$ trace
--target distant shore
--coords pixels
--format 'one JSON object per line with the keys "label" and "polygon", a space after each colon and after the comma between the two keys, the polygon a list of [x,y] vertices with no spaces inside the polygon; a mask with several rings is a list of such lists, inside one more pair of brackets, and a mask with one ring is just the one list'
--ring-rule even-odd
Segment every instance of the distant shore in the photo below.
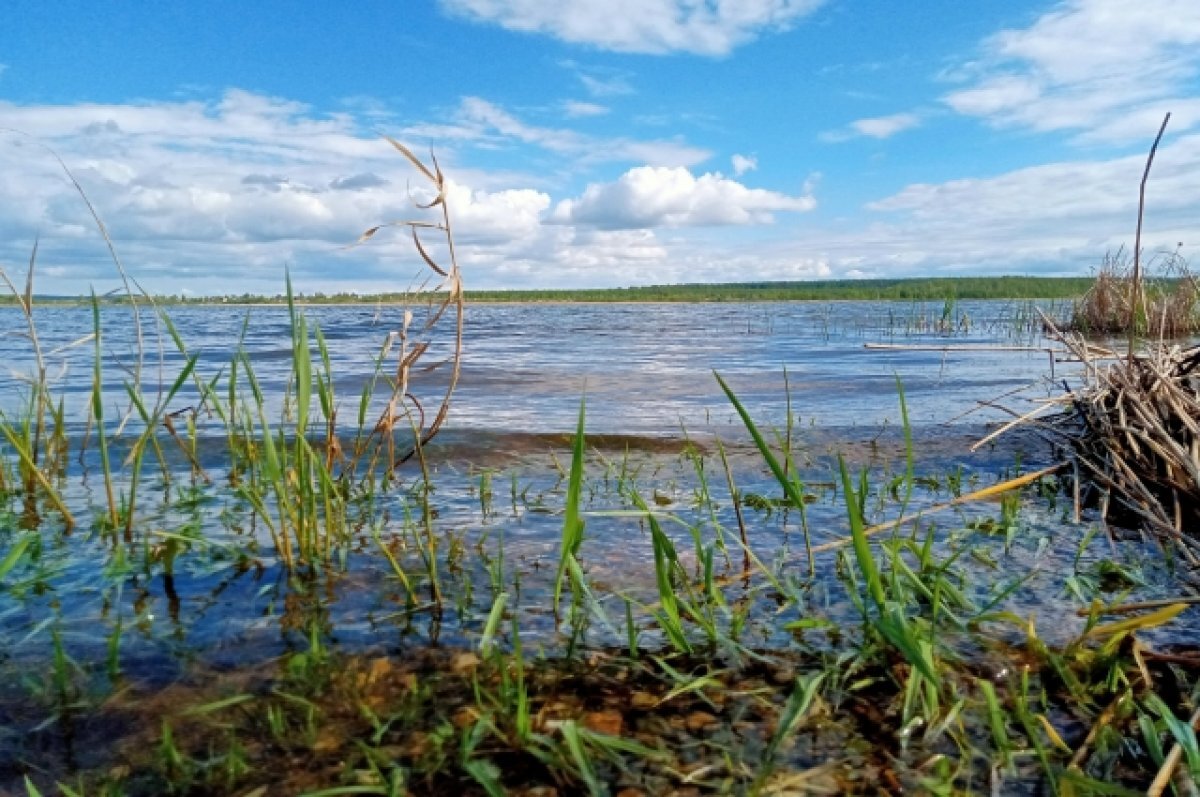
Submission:
{"label": "distant shore", "polygon": [[[995,277],[973,277],[725,283],[717,284],[689,284],[587,289],[466,290],[466,301],[473,303],[593,303],[808,301],[854,300],[931,301],[985,299],[1071,299],[1081,297],[1093,285],[1092,277],[1051,277],[999,276]],[[406,294],[402,292],[375,294],[333,293],[297,293],[295,302],[306,305],[353,305],[404,304],[436,298],[437,294]],[[156,302],[172,305],[278,305],[286,303],[286,297],[243,294],[205,297],[153,296]],[[34,304],[69,304],[90,300],[82,296],[34,296]],[[16,296],[0,296],[0,305],[18,305]],[[104,302],[125,301],[123,296],[108,296]]]}

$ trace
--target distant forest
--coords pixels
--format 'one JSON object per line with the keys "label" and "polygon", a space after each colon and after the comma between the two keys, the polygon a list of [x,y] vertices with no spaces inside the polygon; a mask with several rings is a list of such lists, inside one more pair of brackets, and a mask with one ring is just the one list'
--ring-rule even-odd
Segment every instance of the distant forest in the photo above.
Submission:
{"label": "distant forest", "polygon": [[[1050,277],[1001,276],[997,277],[940,277],[936,278],[745,282],[713,284],[685,284],[593,289],[466,290],[466,301],[527,303],[534,302],[727,302],[752,301],[879,300],[1012,299],[1064,299],[1082,296],[1093,283],[1092,277]],[[339,304],[370,303],[402,303],[415,297],[402,292],[374,294],[310,292],[297,292],[297,302]],[[281,293],[273,296],[242,294],[234,296],[187,297],[171,296],[154,297],[159,301],[170,304],[239,304],[280,303],[287,300]],[[79,297],[37,297],[34,302],[75,302]],[[15,296],[0,296],[0,303],[16,303]],[[106,301],[121,301],[121,296],[109,295]],[[431,294],[422,294],[421,299],[428,299]]]}

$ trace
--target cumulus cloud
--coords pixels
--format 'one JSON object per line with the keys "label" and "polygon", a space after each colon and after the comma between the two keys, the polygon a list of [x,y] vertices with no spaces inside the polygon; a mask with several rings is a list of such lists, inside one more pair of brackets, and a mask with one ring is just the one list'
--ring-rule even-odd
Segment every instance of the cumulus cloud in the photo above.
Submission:
{"label": "cumulus cloud", "polygon": [[512,189],[493,192],[473,189],[450,180],[447,187],[447,201],[452,209],[456,235],[463,242],[479,244],[495,244],[515,240],[523,240],[538,235],[542,213],[550,207],[551,199],[549,195],[532,189]]}
{"label": "cumulus cloud", "polygon": [[[35,238],[41,236],[39,290],[64,293],[113,288],[117,279],[87,210],[44,145],[52,146],[78,179],[106,223],[127,266],[149,290],[177,293],[184,288],[199,293],[278,292],[287,263],[299,290],[391,290],[424,269],[405,235],[380,234],[365,246],[347,248],[367,226],[383,221],[423,218],[411,200],[429,197],[409,164],[376,135],[345,114],[321,115],[301,103],[234,90],[208,101],[57,105],[23,105],[0,101],[0,127],[26,130],[30,135],[0,134],[0,265],[19,271]],[[531,176],[512,171],[480,171],[467,168],[442,149],[449,203],[467,281],[474,286],[601,284],[617,280],[629,282],[664,262],[682,244],[658,241],[652,231],[608,230],[548,223],[554,199]],[[694,161],[708,154],[677,142],[594,139],[563,129],[537,128],[487,103],[471,107],[474,141],[484,146],[528,144],[541,153],[559,153],[572,163],[585,161],[595,149],[598,161],[616,159],[652,162]],[[436,235],[425,242],[436,251]]]}
{"label": "cumulus cloud", "polygon": [[[1042,165],[985,178],[913,185],[870,204],[868,220],[808,216],[819,174],[812,173],[795,195],[745,186],[736,170],[753,159],[731,160],[731,176],[689,169],[686,162],[708,154],[672,139],[654,141],[586,136],[562,126],[541,127],[483,100],[467,105],[450,123],[463,134],[442,155],[461,262],[470,287],[564,286],[840,276],[1021,271],[1085,272],[1106,251],[1131,239],[1144,152]],[[74,172],[110,229],[127,266],[147,289],[168,292],[278,292],[287,263],[299,290],[392,290],[423,269],[406,236],[380,234],[366,246],[346,248],[367,226],[383,221],[421,217],[410,200],[421,197],[421,181],[406,161],[353,116],[321,113],[288,99],[232,91],[206,101],[21,106],[0,100],[0,127],[26,130],[31,136],[0,133],[0,262],[12,274],[20,269],[40,234],[38,290],[49,292],[105,291],[117,282],[89,214],[41,142],[52,145]],[[1200,133],[1170,135],[1159,149],[1148,191],[1147,249],[1185,242],[1185,256],[1200,232],[1194,197],[1200,195]],[[534,154],[538,161],[613,171],[586,188],[564,189],[540,174],[466,168],[461,160],[469,145]],[[784,217],[767,235],[754,227]]]}
{"label": "cumulus cloud", "polygon": [[763,224],[772,222],[776,211],[809,211],[817,204],[811,196],[790,196],[773,191],[749,188],[718,173],[706,173],[697,178],[687,168],[642,166],[629,170],[614,182],[589,185],[580,197],[562,201],[555,207],[553,218],[556,222],[586,225],[604,229],[644,229],[648,228]]}
{"label": "cumulus cloud", "polygon": [[948,77],[964,84],[942,98],[949,107],[962,114],[980,117],[994,124],[1043,131],[1075,131],[1080,142],[1126,143],[1150,138],[1166,110],[1175,111],[1171,129],[1178,132],[1200,125],[1200,98],[1196,97],[1195,79],[1200,70],[1200,5],[1192,0],[1066,0],[1024,28],[1004,30],[983,41],[980,59],[954,69]]}
{"label": "cumulus cloud", "polygon": [[758,166],[757,158],[753,156],[746,156],[739,154],[734,154],[731,158],[731,163],[733,170],[735,176],[741,176],[747,172],[756,170]]}
{"label": "cumulus cloud", "polygon": [[[60,274],[59,291],[86,291],[90,281],[101,290],[115,277],[87,211],[46,146],[58,153],[79,181],[109,228],[125,261],[149,289],[176,291],[184,286],[200,291],[278,290],[284,263],[290,263],[299,285],[308,277],[329,285],[369,285],[373,275],[406,262],[405,271],[417,266],[409,244],[382,236],[368,246],[345,250],[368,226],[381,221],[420,217],[403,186],[421,186],[410,165],[371,131],[361,131],[353,119],[342,115],[323,116],[299,103],[234,90],[210,101],[58,105],[22,105],[0,101],[0,126],[29,134],[0,133],[0,260],[7,268],[26,260],[34,238],[41,236],[44,280]],[[443,161],[460,182],[453,185],[463,241],[499,242],[529,236],[551,199],[535,191],[495,189],[496,180],[521,186],[519,175],[491,175],[455,166],[452,157]],[[329,263],[343,260],[351,265],[329,270]]]}
{"label": "cumulus cloud", "polygon": [[688,0],[525,0],[441,0],[442,7],[452,13],[481,22],[497,24],[509,30],[547,35],[569,42],[622,52],[651,53],[687,52],[710,56],[720,56],[766,32],[786,30],[818,8],[823,0],[711,0],[701,3]]}

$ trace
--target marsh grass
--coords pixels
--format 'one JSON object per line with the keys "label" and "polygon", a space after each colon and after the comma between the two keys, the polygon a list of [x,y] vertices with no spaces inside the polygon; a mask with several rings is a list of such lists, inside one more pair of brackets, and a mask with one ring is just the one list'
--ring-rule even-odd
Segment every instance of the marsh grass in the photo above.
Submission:
{"label": "marsh grass", "polygon": [[[868,536],[867,511],[906,515],[914,496],[839,462],[839,490],[852,549],[848,556],[816,558],[819,576],[833,579],[848,600],[859,602],[862,626],[840,628],[824,619],[811,581],[796,583],[785,561],[766,566],[747,543],[752,569],[723,562],[710,506],[668,511],[645,497],[652,490],[629,462],[606,463],[607,490],[590,479],[582,402],[561,498],[564,534],[554,583],[570,587],[573,626],[607,615],[612,598],[592,583],[581,520],[593,516],[641,523],[654,576],[651,595],[617,594],[624,614],[624,648],[594,648],[572,628],[566,655],[529,655],[523,640],[521,594],[501,539],[487,566],[491,597],[463,608],[481,621],[471,649],[418,647],[401,656],[346,656],[329,647],[317,616],[303,624],[308,644],[250,682],[213,683],[130,739],[120,754],[126,765],[85,783],[87,793],[247,793],[261,787],[311,794],[527,794],[545,786],[598,796],[631,787],[652,795],[692,786],[704,793],[776,794],[806,789],[829,794],[900,788],[922,794],[1041,787],[1054,794],[1111,794],[1149,781],[1173,755],[1187,772],[1195,745],[1173,704],[1187,677],[1139,652],[1137,633],[1170,622],[1184,607],[1178,604],[1107,624],[1097,617],[1072,643],[1055,648],[1039,641],[1033,621],[996,611],[1011,585],[974,598],[960,570],[977,548],[998,545],[994,534],[962,528],[948,549],[928,523]],[[60,704],[76,702],[78,676],[58,636],[61,662],[47,686]],[[986,675],[960,651],[996,647],[1016,633],[1024,641],[1001,649],[1005,670]],[[413,573],[377,528],[377,545],[402,583]],[[748,641],[786,625],[797,635],[791,644],[753,645]],[[906,445],[904,478],[916,485],[915,453]],[[702,503],[728,500],[712,484],[696,493]],[[589,509],[617,497],[631,509]],[[443,588],[465,590],[470,582],[456,575]],[[419,549],[425,532],[414,522],[413,542]],[[998,636],[980,630],[985,624],[1009,629]],[[694,450],[681,461],[695,472]]]}
{"label": "marsh grass", "polygon": [[[414,315],[406,310],[400,329],[385,340],[359,402],[358,423],[346,451],[338,421],[339,400],[334,391],[334,374],[325,338],[295,303],[290,274],[284,279],[292,346],[281,417],[273,418],[268,397],[256,376],[250,353],[240,345],[224,376],[200,377],[198,354],[190,353],[169,315],[131,280],[98,213],[65,164],[58,160],[95,220],[126,291],[118,299],[132,309],[136,349],[126,363],[107,350],[102,309],[113,297],[90,296],[92,332],[46,353],[35,322],[33,286],[38,247],[34,245],[22,290],[0,269],[0,277],[20,307],[33,360],[33,371],[24,377],[29,391],[20,411],[0,413],[0,433],[16,463],[4,458],[0,487],[10,495],[19,480],[25,503],[25,526],[41,526],[40,501],[54,508],[67,530],[78,522],[57,486],[66,477],[69,454],[64,421],[72,409],[56,391],[47,360],[86,343],[92,343],[92,382],[86,405],[87,430],[77,452],[82,463],[89,446],[95,447],[104,499],[96,525],[106,533],[120,533],[126,545],[134,541],[147,454],[158,463],[160,476],[169,485],[173,471],[163,447],[164,434],[191,465],[193,476],[208,480],[198,461],[196,418],[202,413],[215,418],[224,430],[229,450],[229,480],[269,533],[274,551],[288,568],[304,564],[328,564],[335,549],[348,541],[349,502],[369,498],[377,487],[390,484],[393,470],[417,455],[443,425],[460,368],[463,328],[462,286],[455,256],[443,175],[435,163],[430,169],[398,142],[391,142],[433,186],[433,200],[420,207],[440,211],[441,222],[407,221],[380,225],[365,232],[360,243],[388,225],[408,228],[422,263],[439,277],[436,306],[430,305],[423,324],[414,326]],[[412,373],[432,343],[426,339],[445,315],[454,316],[448,388],[430,419],[414,392]],[[421,231],[443,233],[447,264],[439,263],[421,237]],[[159,349],[159,383],[143,378],[147,344]],[[163,372],[163,353],[172,346],[184,363],[169,379]],[[190,383],[198,395],[197,406],[173,410]],[[156,335],[148,341],[142,318],[144,307],[154,319]],[[114,389],[127,399],[124,409],[116,407]],[[376,421],[368,413],[382,401],[382,409]],[[116,359],[117,375],[105,368]],[[395,368],[387,375],[389,358],[394,356]],[[186,420],[182,430],[175,423],[182,414]],[[242,331],[243,338],[251,318],[247,314]]]}
{"label": "marsh grass", "polygon": [[1135,279],[1133,262],[1122,249],[1115,253],[1106,255],[1088,291],[1075,304],[1065,325],[1067,330],[1093,337],[1108,337],[1129,336],[1167,340],[1182,338],[1200,333],[1200,289],[1185,260],[1178,250],[1159,256],[1158,263],[1150,263],[1152,277]]}

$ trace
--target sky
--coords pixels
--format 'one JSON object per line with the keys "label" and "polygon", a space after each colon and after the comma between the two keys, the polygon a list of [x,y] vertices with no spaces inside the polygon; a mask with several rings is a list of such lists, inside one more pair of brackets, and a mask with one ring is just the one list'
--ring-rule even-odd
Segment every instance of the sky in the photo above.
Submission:
{"label": "sky", "polygon": [[21,281],[36,243],[38,293],[106,292],[119,284],[117,270],[69,171],[103,222],[126,270],[151,293],[199,295],[280,292],[286,268],[300,292],[402,291],[421,278],[422,266],[406,234],[392,228],[357,246],[360,233],[379,223],[429,218],[413,205],[429,196],[429,185],[384,137],[402,142],[443,169],[458,259],[467,288],[559,288],[707,282],[1016,274],[1087,275],[1110,253],[1132,248],[1145,158],[1166,112],[1172,113],[1147,185],[1143,246],[1148,258],[1200,246],[1200,3],[1195,0],[1013,0],[1002,2],[851,0],[360,0],[354,4],[226,0],[196,3],[6,0],[0,32],[0,268]]}

